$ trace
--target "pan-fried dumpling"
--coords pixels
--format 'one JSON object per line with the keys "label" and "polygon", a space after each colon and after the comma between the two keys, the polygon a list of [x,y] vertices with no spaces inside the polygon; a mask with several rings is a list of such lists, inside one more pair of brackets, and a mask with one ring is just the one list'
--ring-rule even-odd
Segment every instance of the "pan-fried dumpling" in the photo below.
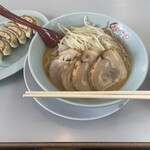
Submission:
{"label": "pan-fried dumpling", "polygon": [[3,27],[5,28],[5,29],[13,33],[17,38],[19,42],[19,43],[24,44],[25,44],[27,39],[25,34],[24,31],[19,28],[19,27],[11,25],[7,25]]}
{"label": "pan-fried dumpling", "polygon": [[10,55],[11,53],[11,46],[10,45],[7,41],[2,38],[0,38],[0,50],[3,54],[4,55]]}
{"label": "pan-fried dumpling", "polygon": [[30,28],[26,26],[19,24],[18,24],[21,29],[22,27],[22,29],[25,33],[27,38],[31,38],[32,36],[33,30]]}
{"label": "pan-fried dumpling", "polygon": [[[24,19],[25,19],[25,20],[30,22],[31,23],[36,24],[34,25],[40,26],[40,22],[34,17],[33,17],[26,15],[21,15],[23,16],[19,16]],[[33,33],[35,34],[36,33],[33,29]]]}
{"label": "pan-fried dumpling", "polygon": [[20,24],[16,22],[8,22],[7,24],[9,25],[16,26],[23,30],[26,35],[27,38],[31,38],[32,37],[32,33],[33,33],[32,29],[24,25]]}
{"label": "pan-fried dumpling", "polygon": [[[32,34],[36,32],[35,31],[28,27],[24,25],[20,24],[16,22],[11,21],[6,23],[5,24],[3,27],[0,27],[0,63],[2,62],[4,54],[5,55],[10,55],[11,53],[11,48],[15,48],[19,46],[19,42],[21,44],[25,44],[27,40],[27,38],[32,38]],[[21,17],[21,18],[26,20],[27,21],[31,22],[31,23],[36,25],[39,26],[40,24],[38,20],[34,17],[26,15],[23,15],[19,17]]]}
{"label": "pan-fried dumpling", "polygon": [[11,47],[15,48],[18,47],[18,41],[15,35],[11,32],[7,30],[5,30],[2,26],[0,29],[0,36],[6,39],[6,40],[11,46]]}
{"label": "pan-fried dumpling", "polygon": [[25,19],[25,20],[30,22],[36,25],[40,26],[40,24],[38,20],[34,17],[27,15],[21,15],[23,16],[19,16],[24,19]]}
{"label": "pan-fried dumpling", "polygon": [[3,54],[0,50],[0,63],[2,63],[3,59]]}

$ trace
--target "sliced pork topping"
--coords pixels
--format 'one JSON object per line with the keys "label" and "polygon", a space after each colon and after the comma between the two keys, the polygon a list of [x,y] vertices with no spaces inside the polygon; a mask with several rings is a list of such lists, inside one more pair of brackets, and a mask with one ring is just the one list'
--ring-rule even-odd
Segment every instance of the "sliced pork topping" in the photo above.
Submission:
{"label": "sliced pork topping", "polygon": [[95,59],[98,57],[99,53],[97,51],[91,50],[85,50],[82,55],[80,60],[77,61],[75,65],[75,68],[72,73],[72,82],[74,86],[77,89],[75,90],[84,91],[92,90],[91,86],[89,84],[88,77],[88,73],[90,70],[90,68]]}
{"label": "sliced pork topping", "polygon": [[59,53],[58,52],[58,56],[56,56],[56,58],[52,60],[49,68],[49,75],[51,80],[61,87],[62,86],[62,82],[61,73],[65,66],[70,63],[73,59],[79,55],[79,52],[73,49],[67,49],[69,50],[64,50]]}
{"label": "sliced pork topping", "polygon": [[74,59],[74,60],[67,64],[62,71],[61,75],[62,79],[62,83],[65,90],[70,91],[75,91],[76,90],[73,84],[72,83],[72,74],[74,67],[75,69],[75,64],[77,60],[78,59]]}
{"label": "sliced pork topping", "polygon": [[126,78],[127,76],[127,70],[121,56],[114,50],[108,50],[103,53],[102,57],[99,57],[97,61],[93,64],[89,74],[90,74],[89,77],[90,82],[95,89],[98,90],[104,90],[106,89],[115,83],[120,81],[121,80]]}

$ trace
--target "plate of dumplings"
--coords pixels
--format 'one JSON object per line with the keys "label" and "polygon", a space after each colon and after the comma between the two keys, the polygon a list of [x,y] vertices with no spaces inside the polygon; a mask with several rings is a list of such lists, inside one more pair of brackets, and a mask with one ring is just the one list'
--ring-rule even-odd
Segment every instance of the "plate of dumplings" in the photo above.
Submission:
{"label": "plate of dumplings", "polygon": [[[30,43],[36,32],[30,28],[12,21],[0,16],[0,80],[1,80],[17,72],[23,68],[23,66],[28,50]],[[12,12],[24,19],[30,22],[39,26],[41,26],[45,25],[49,21],[46,16],[36,11],[30,10],[16,10]]]}

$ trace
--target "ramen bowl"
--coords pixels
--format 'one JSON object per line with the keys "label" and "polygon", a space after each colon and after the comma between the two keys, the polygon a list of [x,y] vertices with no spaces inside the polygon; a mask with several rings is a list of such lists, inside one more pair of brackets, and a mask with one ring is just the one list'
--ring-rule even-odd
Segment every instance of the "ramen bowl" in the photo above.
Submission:
{"label": "ramen bowl", "polygon": [[[95,13],[87,12],[76,12],[78,13],[73,13],[61,16],[56,18],[52,20],[47,24],[46,23],[45,27],[60,32],[60,28],[59,28],[58,24],[62,24],[64,26],[68,28],[72,26],[81,26],[84,24],[83,19],[86,16],[92,23],[97,25],[101,27],[107,27],[113,34],[115,36],[119,39],[122,40],[125,45],[126,46],[131,57],[132,68],[129,76],[127,80],[124,85],[119,89],[122,91],[133,91],[138,90],[138,89],[142,84],[143,83],[147,73],[148,69],[148,57],[147,52],[142,42],[136,33],[130,28],[128,26],[113,18],[105,15]],[[40,87],[45,91],[58,91],[58,90],[50,81],[46,75],[43,68],[43,55],[46,48],[46,46],[38,34],[36,34],[31,43],[29,49],[28,57],[28,61],[29,67],[33,77]],[[104,100],[94,99],[90,100],[84,99],[77,99],[69,98],[71,99],[56,98],[59,100],[63,102],[68,104],[86,107],[99,107],[111,105],[115,104],[121,101],[122,101],[122,99],[110,100]]]}

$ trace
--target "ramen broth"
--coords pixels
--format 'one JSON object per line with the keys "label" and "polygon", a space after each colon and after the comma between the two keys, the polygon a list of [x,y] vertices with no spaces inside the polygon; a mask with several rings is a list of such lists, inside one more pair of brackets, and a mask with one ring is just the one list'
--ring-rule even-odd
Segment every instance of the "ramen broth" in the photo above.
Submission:
{"label": "ramen broth", "polygon": [[[53,57],[52,58],[52,53],[56,50],[48,47],[47,46],[44,52],[43,59],[43,67],[46,74],[50,81],[58,90],[62,90],[63,91],[65,90],[62,85],[63,84],[58,83],[60,82],[55,82],[53,79],[52,81],[49,75],[49,68],[51,61]],[[111,86],[106,89],[108,91],[119,90],[124,84],[128,78],[131,71],[131,58],[127,49],[128,48],[125,48],[126,47],[122,45],[124,48],[124,52],[125,53],[120,52],[120,54],[122,57],[126,57],[125,61],[124,61],[127,71],[127,77],[125,79],[121,80],[118,82],[117,82]]]}

